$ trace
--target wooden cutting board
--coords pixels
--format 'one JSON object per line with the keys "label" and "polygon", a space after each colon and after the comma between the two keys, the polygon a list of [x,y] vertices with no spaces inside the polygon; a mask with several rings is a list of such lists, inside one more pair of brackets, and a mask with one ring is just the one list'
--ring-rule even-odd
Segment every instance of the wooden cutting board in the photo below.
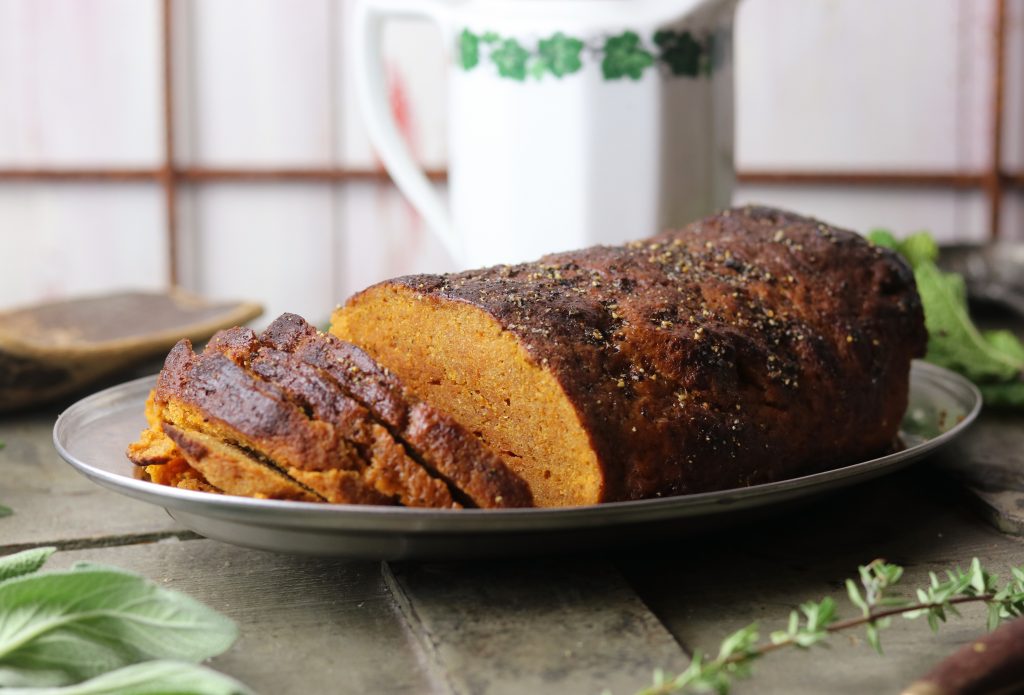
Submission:
{"label": "wooden cutting board", "polygon": [[180,290],[165,292],[124,292],[35,305],[0,313],[0,412],[6,412],[55,400],[100,379],[166,353],[180,339],[186,337],[196,342],[205,340],[218,330],[250,321],[262,313],[262,307],[254,303],[229,301],[219,302],[209,301]]}

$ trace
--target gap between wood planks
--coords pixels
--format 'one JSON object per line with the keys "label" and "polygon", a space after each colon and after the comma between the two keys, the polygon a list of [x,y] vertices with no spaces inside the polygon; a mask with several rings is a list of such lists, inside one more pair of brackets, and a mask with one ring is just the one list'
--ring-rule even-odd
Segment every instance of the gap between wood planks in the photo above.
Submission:
{"label": "gap between wood planks", "polygon": [[192,531],[182,530],[178,531],[157,532],[138,534],[132,534],[95,538],[74,539],[0,545],[0,555],[5,555],[33,548],[45,546],[55,546],[58,551],[81,550],[152,543],[169,539],[175,539],[181,541],[199,540],[204,538]]}

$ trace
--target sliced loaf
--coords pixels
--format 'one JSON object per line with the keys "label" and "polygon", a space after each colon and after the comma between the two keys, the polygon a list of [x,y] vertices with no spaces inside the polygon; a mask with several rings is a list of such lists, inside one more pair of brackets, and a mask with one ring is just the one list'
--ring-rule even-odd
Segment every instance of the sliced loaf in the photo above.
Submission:
{"label": "sliced loaf", "polygon": [[926,337],[921,306],[910,271],[900,258],[850,232],[804,217],[765,207],[728,210],[675,232],[619,247],[599,247],[548,256],[536,262],[442,275],[411,276],[380,283],[354,296],[334,314],[331,333],[362,348],[420,398],[479,434],[529,486],[538,506],[562,506],[700,492],[767,482],[839,466],[885,453],[893,444],[907,401],[910,360],[924,353]]}

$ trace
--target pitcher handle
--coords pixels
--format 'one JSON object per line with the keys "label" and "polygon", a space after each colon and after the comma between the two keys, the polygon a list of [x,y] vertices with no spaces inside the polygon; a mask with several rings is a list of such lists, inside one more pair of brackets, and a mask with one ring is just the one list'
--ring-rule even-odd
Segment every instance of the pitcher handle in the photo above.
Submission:
{"label": "pitcher handle", "polygon": [[465,256],[464,242],[455,229],[447,205],[416,162],[402,138],[387,99],[381,48],[381,37],[384,24],[388,16],[425,17],[434,21],[448,39],[449,8],[438,0],[360,0],[355,6],[350,38],[353,51],[357,102],[371,140],[395,184],[413,205],[442,242],[446,250],[460,266],[464,264]]}

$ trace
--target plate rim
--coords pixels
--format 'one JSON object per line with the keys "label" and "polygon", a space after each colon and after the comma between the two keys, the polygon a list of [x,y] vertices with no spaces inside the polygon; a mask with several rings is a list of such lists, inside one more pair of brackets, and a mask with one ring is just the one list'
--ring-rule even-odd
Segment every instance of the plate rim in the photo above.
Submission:
{"label": "plate rim", "polygon": [[80,399],[61,412],[53,426],[53,443],[60,456],[81,474],[104,487],[124,495],[171,510],[266,527],[296,529],[320,533],[466,535],[584,529],[591,526],[623,525],[719,514],[741,508],[750,509],[847,486],[909,465],[961,435],[975,420],[983,405],[982,394],[970,380],[955,372],[921,360],[913,360],[912,370],[961,400],[972,399],[970,410],[947,430],[930,439],[900,451],[837,468],[788,479],[751,486],[684,495],[557,508],[463,509],[458,510],[266,500],[173,488],[126,476],[79,459],[68,450],[62,435],[69,419],[105,400],[122,397],[145,385],[148,392],[157,375],[145,376],[106,388]]}

